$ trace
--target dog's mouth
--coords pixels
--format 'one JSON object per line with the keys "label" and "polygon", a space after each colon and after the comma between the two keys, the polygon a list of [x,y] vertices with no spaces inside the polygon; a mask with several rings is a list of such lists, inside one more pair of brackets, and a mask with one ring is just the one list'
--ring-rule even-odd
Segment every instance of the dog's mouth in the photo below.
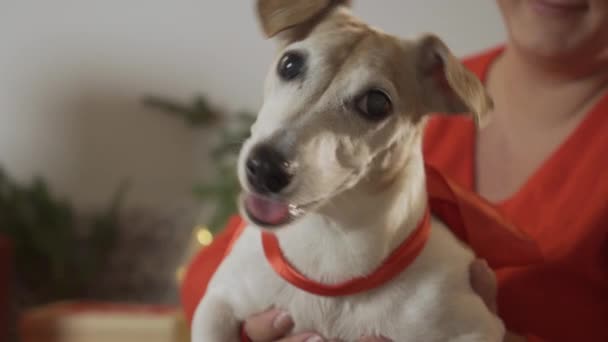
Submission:
{"label": "dog's mouth", "polygon": [[274,229],[290,223],[303,216],[314,203],[307,205],[299,205],[287,203],[286,202],[253,193],[244,193],[241,197],[242,208],[249,220],[262,228]]}

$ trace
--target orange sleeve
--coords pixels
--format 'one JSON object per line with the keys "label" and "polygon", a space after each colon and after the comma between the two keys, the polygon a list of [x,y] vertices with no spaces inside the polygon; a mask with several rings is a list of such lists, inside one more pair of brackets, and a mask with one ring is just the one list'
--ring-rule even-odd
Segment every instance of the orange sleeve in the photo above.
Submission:
{"label": "orange sleeve", "polygon": [[181,301],[184,313],[188,323],[190,324],[195,310],[206,290],[208,284],[216,270],[220,265],[235,239],[239,236],[242,226],[242,221],[238,216],[234,216],[229,221],[226,228],[216,236],[212,244],[204,248],[196,254],[188,266],[180,289]]}

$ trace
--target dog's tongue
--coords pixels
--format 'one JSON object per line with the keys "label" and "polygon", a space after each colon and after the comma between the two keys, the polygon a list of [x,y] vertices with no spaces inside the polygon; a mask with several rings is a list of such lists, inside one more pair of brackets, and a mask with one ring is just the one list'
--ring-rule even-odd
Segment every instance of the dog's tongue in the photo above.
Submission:
{"label": "dog's tongue", "polygon": [[248,212],[253,218],[261,223],[271,225],[278,225],[286,222],[289,218],[289,208],[286,204],[266,198],[252,194],[247,194],[244,202]]}

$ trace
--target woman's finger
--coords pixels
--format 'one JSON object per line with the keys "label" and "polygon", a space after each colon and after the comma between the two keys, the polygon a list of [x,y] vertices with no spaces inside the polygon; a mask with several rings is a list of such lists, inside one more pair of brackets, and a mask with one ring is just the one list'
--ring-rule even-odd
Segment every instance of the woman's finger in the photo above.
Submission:
{"label": "woman's finger", "polygon": [[289,333],[293,326],[293,321],[291,317],[287,312],[277,309],[273,309],[251,316],[244,322],[244,329],[247,336],[254,342],[269,342],[277,340]]}

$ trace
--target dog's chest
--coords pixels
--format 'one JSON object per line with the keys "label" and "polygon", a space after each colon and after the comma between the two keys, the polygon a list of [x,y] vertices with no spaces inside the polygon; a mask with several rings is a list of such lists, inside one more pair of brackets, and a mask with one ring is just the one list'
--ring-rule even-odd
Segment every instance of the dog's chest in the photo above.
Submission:
{"label": "dog's chest", "polygon": [[[421,254],[411,266],[390,282],[377,289],[356,295],[344,297],[321,297],[303,291],[289,284],[272,270],[264,256],[258,231],[247,229],[236,244],[233,251],[225,261],[212,282],[223,288],[230,284],[230,292],[237,315],[241,319],[274,305],[291,313],[296,324],[295,331],[316,331],[328,337],[338,337],[347,341],[353,341],[363,334],[374,334],[379,333],[394,337],[407,336],[408,340],[416,341],[418,334],[426,336],[430,333],[423,328],[436,326],[431,320],[439,316],[446,295],[455,288],[462,288],[469,278],[454,276],[454,274],[467,274],[465,270],[470,259],[468,252],[449,241],[443,241],[451,238],[440,228],[432,230],[430,241]],[[452,246],[451,250],[445,246]]]}
{"label": "dog's chest", "polygon": [[348,341],[354,341],[363,335],[407,336],[413,338],[426,317],[437,316],[432,314],[436,307],[428,302],[429,298],[435,298],[439,291],[435,288],[413,285],[405,287],[393,282],[377,290],[358,295],[346,297],[318,297],[290,287],[286,288],[277,298],[280,306],[286,308],[293,316],[296,323],[295,331],[316,331],[329,338],[338,338]]}

